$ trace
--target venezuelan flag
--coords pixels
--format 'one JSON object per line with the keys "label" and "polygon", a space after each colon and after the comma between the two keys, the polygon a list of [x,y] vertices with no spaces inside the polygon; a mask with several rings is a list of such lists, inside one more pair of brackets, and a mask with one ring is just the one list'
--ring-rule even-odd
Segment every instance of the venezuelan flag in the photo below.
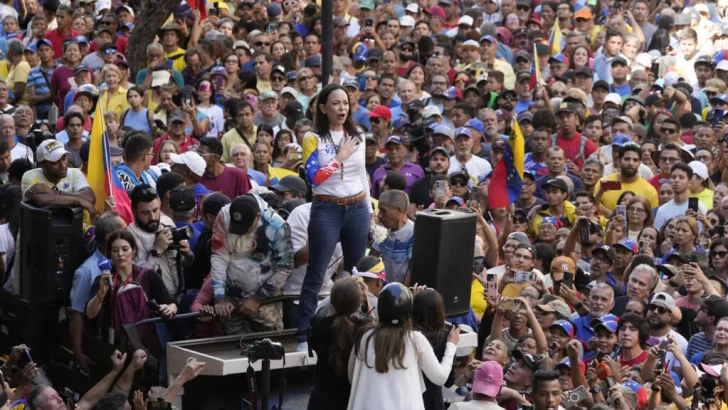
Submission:
{"label": "venezuelan flag", "polygon": [[512,133],[506,145],[504,154],[494,170],[488,187],[489,197],[489,206],[492,208],[503,208],[516,201],[520,195],[523,182],[524,160],[525,153],[524,138],[517,121],[513,119]]}
{"label": "venezuelan flag", "polygon": [[563,49],[565,44],[565,40],[563,39],[559,24],[558,18],[556,18],[554,26],[552,30],[553,30],[549,39],[549,45],[552,56],[561,53]]}
{"label": "venezuelan flag", "polygon": [[105,199],[111,195],[115,198],[116,210],[129,225],[134,219],[130,199],[113,169],[110,158],[108,137],[101,100],[98,101],[94,115],[89,154],[87,181],[93,190],[96,197],[96,210],[98,215],[103,214]]}
{"label": "venezuelan flag", "polygon": [[536,44],[534,42],[533,49],[533,59],[534,63],[533,68],[533,73],[530,84],[530,89],[533,90],[539,83],[541,73],[539,59],[538,57]]}
{"label": "venezuelan flag", "polygon": [[191,9],[198,9],[200,13],[200,17],[201,21],[207,18],[208,13],[207,12],[207,4],[205,0],[186,0],[186,2]]}

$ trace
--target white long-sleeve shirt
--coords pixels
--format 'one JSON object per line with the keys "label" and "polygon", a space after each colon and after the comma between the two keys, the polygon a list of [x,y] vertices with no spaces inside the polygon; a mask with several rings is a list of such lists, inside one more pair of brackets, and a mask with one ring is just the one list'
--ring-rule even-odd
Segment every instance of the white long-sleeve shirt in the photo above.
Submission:
{"label": "white long-sleeve shirt", "polygon": [[396,368],[390,363],[387,373],[378,373],[375,368],[374,339],[367,339],[373,330],[364,333],[360,343],[359,355],[363,356],[366,350],[366,362],[355,355],[353,348],[349,358],[348,373],[352,386],[347,410],[371,409],[382,410],[420,410],[425,409],[421,394],[426,390],[422,376],[423,371],[431,382],[437,385],[443,385],[450,373],[456,348],[455,344],[448,342],[445,351],[442,362],[438,361],[428,340],[419,331],[411,331],[405,341],[406,346],[402,369]]}

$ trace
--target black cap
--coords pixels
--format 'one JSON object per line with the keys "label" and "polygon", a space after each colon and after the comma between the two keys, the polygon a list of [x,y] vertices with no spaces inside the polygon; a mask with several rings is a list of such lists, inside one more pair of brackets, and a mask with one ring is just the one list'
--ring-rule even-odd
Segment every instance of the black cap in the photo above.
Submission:
{"label": "black cap", "polygon": [[394,282],[389,284],[383,288],[378,297],[377,309],[380,323],[386,326],[404,326],[411,316],[413,299],[412,293],[403,284]]}
{"label": "black cap", "polygon": [[602,80],[595,81],[592,87],[592,90],[598,88],[602,88],[608,90],[610,89],[609,85],[606,81]]}
{"label": "black cap", "polygon": [[170,192],[170,210],[180,212],[185,212],[191,210],[195,208],[197,202],[197,198],[194,190],[183,185],[175,188]]}
{"label": "black cap", "polygon": [[613,58],[610,64],[610,66],[614,66],[616,64],[620,64],[620,63],[626,66],[628,66],[629,65],[627,60],[624,58],[620,56],[616,56],[618,57]]}
{"label": "black cap", "polygon": [[563,100],[560,104],[558,109],[556,113],[557,117],[560,113],[576,113],[577,109],[574,105]]}
{"label": "black cap", "polygon": [[518,83],[523,80],[530,80],[532,76],[530,72],[525,71],[521,71],[517,73],[516,82]]}
{"label": "black cap", "polygon": [[230,213],[229,232],[236,235],[243,235],[247,234],[254,222],[260,210],[260,208],[257,200],[253,195],[247,194],[239,196],[232,201],[229,212]]}
{"label": "black cap", "polygon": [[550,55],[550,51],[548,46],[545,44],[541,43],[537,43],[536,46],[536,52],[538,56]]}
{"label": "black cap", "polygon": [[202,213],[207,214],[217,215],[223,207],[231,203],[230,198],[223,194],[218,192],[217,192],[206,195],[202,202]]}
{"label": "black cap", "polygon": [[513,351],[513,358],[517,360],[522,360],[527,367],[533,372],[536,372],[540,367],[540,361],[534,355],[530,354],[524,354],[519,350],[517,349]]}
{"label": "black cap", "polygon": [[544,190],[548,188],[549,187],[551,187],[559,189],[564,192],[568,193],[569,191],[568,187],[565,181],[559,178],[554,178],[549,180],[541,186]]}
{"label": "black cap", "polygon": [[281,216],[285,221],[289,217],[293,210],[299,206],[305,204],[306,200],[303,198],[293,198],[283,202],[283,203],[278,211],[279,216]]}
{"label": "black cap", "polygon": [[616,254],[613,248],[607,245],[600,245],[602,246],[598,246],[593,250],[592,251],[592,256],[596,253],[601,253],[607,258],[611,265],[612,264],[613,264],[616,257]]}
{"label": "black cap", "polygon": [[294,194],[298,194],[305,195],[307,191],[307,186],[305,182],[302,178],[296,176],[290,175],[283,178],[275,185],[270,188],[280,192],[293,192]]}
{"label": "black cap", "polygon": [[289,101],[284,108],[284,115],[290,119],[291,123],[294,123],[301,119],[305,118],[303,111],[302,105],[297,101]]}
{"label": "black cap", "polygon": [[717,295],[710,295],[702,300],[702,306],[707,310],[710,315],[715,316],[716,322],[724,317],[728,317],[728,302],[724,299]]}
{"label": "black cap", "polygon": [[381,49],[376,47],[368,50],[367,59],[370,60],[381,60],[383,57],[383,53]]}
{"label": "black cap", "polygon": [[593,70],[590,68],[585,66],[575,71],[574,75],[577,76],[582,75],[587,76],[593,78]]}

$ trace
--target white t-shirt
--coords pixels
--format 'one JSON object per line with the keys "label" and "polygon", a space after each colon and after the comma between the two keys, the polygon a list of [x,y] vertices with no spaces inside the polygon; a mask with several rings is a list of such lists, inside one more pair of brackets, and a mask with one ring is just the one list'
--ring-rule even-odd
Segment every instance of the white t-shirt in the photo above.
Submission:
{"label": "white t-shirt", "polygon": [[[659,231],[665,223],[672,217],[684,215],[688,208],[688,200],[682,203],[678,203],[673,200],[671,200],[658,208],[653,225]],[[698,202],[699,211],[705,214],[707,210],[706,206],[700,200]],[[702,223],[698,221],[698,227],[699,231],[702,231]]]}
{"label": "white t-shirt", "polygon": [[3,263],[6,270],[7,268],[8,262],[13,256],[15,252],[15,241],[11,232],[9,223],[4,223],[6,224],[0,225],[0,253],[2,253]]}
{"label": "white t-shirt", "polygon": [[34,160],[34,156],[32,150],[27,146],[21,143],[16,142],[15,146],[11,150],[11,161],[18,159],[26,158],[33,162]]}
{"label": "white t-shirt", "polygon": [[217,138],[224,133],[224,117],[223,110],[217,105],[214,104],[209,107],[205,108],[198,106],[196,110],[206,115],[210,120],[210,128],[207,134],[207,137],[213,137]]}
{"label": "white t-shirt", "polygon": [[[469,176],[475,178],[479,181],[481,180],[492,171],[492,167],[489,162],[475,155],[471,155],[471,157],[465,164],[465,168],[467,169]],[[449,174],[459,171],[461,171],[462,165],[457,159],[456,156],[451,156],[450,161],[451,165],[448,171]]]}
{"label": "white t-shirt", "polygon": [[27,200],[25,193],[29,188],[38,183],[43,183],[55,190],[66,193],[75,193],[89,186],[82,172],[76,168],[68,168],[66,177],[62,179],[55,185],[48,181],[41,168],[37,168],[26,172],[23,176],[21,183],[21,187],[24,200]]}
{"label": "white t-shirt", "polygon": [[[294,254],[304,247],[308,245],[308,228],[310,217],[311,203],[306,203],[295,208],[288,217],[287,222],[290,227],[293,249]],[[282,289],[284,295],[300,295],[302,285],[307,269],[307,263],[293,269],[289,278],[283,286]],[[343,254],[340,243],[337,244],[326,271],[323,284],[318,295],[328,295],[333,285],[331,278],[336,271]],[[298,305],[298,300],[293,302]]]}

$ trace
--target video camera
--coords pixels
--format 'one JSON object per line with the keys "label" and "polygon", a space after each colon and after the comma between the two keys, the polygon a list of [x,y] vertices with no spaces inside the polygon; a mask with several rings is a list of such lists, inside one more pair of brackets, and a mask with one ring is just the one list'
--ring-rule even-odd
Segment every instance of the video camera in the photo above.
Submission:
{"label": "video camera", "polygon": [[241,356],[247,356],[251,363],[260,360],[282,360],[285,354],[284,348],[281,343],[273,342],[270,339],[266,338],[264,339],[255,341],[252,345],[246,344],[241,345],[242,350],[241,352]]}

